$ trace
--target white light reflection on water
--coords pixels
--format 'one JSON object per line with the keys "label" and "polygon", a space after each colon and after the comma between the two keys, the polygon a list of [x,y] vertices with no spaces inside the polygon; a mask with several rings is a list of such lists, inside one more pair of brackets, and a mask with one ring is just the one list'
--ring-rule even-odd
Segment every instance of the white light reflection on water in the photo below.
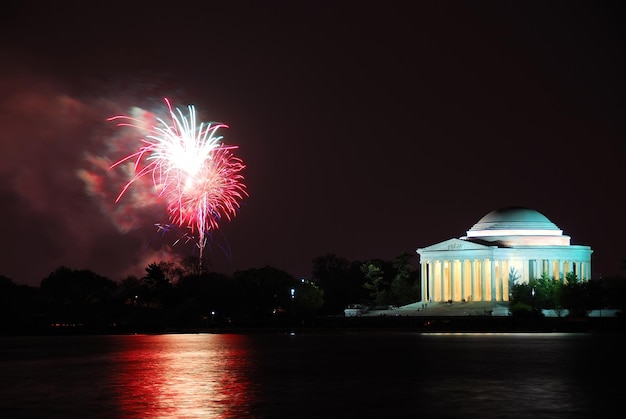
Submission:
{"label": "white light reflection on water", "polygon": [[602,411],[608,407],[597,401],[604,400],[611,402],[611,397],[608,393],[598,394],[596,388],[586,385],[589,380],[598,385],[591,363],[598,363],[597,356],[587,350],[595,343],[601,346],[602,338],[594,342],[588,334],[558,333],[435,332],[421,334],[428,339],[435,339],[439,348],[436,354],[431,352],[424,374],[429,382],[421,388],[421,396],[429,402],[429,411],[445,415],[493,413],[495,417],[523,417],[527,415],[549,418],[586,418],[591,411]]}

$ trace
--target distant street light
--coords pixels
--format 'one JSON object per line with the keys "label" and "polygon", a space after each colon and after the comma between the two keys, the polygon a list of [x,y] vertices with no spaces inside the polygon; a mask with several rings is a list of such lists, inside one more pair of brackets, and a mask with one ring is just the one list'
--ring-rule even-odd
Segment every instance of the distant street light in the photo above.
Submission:
{"label": "distant street light", "polygon": [[294,309],[295,290],[295,288],[291,288],[290,290],[291,300],[291,310],[292,322],[295,316]]}

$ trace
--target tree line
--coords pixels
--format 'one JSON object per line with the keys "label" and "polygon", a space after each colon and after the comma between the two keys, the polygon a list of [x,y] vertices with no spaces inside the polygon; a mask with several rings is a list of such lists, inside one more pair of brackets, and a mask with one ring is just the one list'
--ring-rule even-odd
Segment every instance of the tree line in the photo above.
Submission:
{"label": "tree line", "polygon": [[572,317],[585,317],[591,310],[607,308],[617,309],[623,313],[626,305],[626,279],[619,277],[611,277],[581,282],[575,273],[567,273],[564,278],[557,279],[544,274],[539,278],[532,279],[527,283],[512,285],[508,308],[513,316],[542,316],[542,310],[553,310],[558,314],[562,314]]}
{"label": "tree line", "polygon": [[218,327],[240,327],[304,321],[315,316],[343,315],[343,309],[349,304],[377,305],[381,306],[405,304],[419,300],[419,277],[410,260],[412,255],[404,252],[393,261],[371,260],[365,262],[351,261],[330,253],[312,260],[312,279],[298,279],[284,271],[270,266],[239,271],[229,275],[209,271],[197,258],[189,257],[180,263],[156,262],[147,266],[142,277],[130,276],[120,281],[115,281],[89,270],[80,270],[61,266],[40,281],[38,286],[18,285],[8,278],[0,275],[0,312],[2,319],[0,330],[11,332],[84,329],[89,330],[117,330],[121,332],[175,330]]}
{"label": "tree line", "polygon": [[[160,262],[148,265],[142,277],[131,276],[119,281],[114,281],[89,270],[78,270],[61,266],[43,279],[37,287],[16,284],[8,278],[0,275],[0,331],[16,332],[73,328],[77,327],[92,330],[114,330],[122,332],[177,330],[200,328],[247,327],[276,324],[300,323],[318,316],[343,316],[343,310],[352,303],[372,307],[400,306],[421,301],[421,286],[419,272],[411,262],[412,254],[403,252],[393,261],[379,260],[351,261],[330,253],[313,259],[311,279],[298,279],[277,268],[268,266],[240,271],[227,275],[207,270],[197,258],[188,258],[180,263]],[[618,277],[580,282],[575,274],[568,274],[564,280],[543,276],[523,284],[510,283],[509,308],[513,316],[541,316],[541,309],[568,310],[569,316],[585,316],[591,309],[614,308],[623,310],[626,302],[626,279]]]}

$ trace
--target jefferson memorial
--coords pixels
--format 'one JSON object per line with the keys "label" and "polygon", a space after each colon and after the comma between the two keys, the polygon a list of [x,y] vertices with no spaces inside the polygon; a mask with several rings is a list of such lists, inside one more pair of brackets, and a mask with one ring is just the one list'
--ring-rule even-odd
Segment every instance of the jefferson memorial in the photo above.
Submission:
{"label": "jefferson memorial", "polygon": [[422,302],[448,302],[509,301],[509,289],[512,285],[527,283],[544,275],[562,281],[572,272],[579,280],[588,281],[591,276],[591,255],[593,251],[589,246],[569,244],[571,238],[540,212],[524,207],[508,207],[492,211],[483,217],[466,232],[466,236],[451,239],[416,250],[420,258]]}

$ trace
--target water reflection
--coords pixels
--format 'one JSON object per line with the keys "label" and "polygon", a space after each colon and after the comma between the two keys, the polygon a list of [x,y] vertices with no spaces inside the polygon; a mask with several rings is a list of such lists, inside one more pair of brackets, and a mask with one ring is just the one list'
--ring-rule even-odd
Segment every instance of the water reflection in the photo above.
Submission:
{"label": "water reflection", "polygon": [[251,401],[255,399],[250,380],[250,362],[245,343],[246,335],[189,335],[127,336],[125,340],[125,347],[120,350],[114,363],[121,370],[113,375],[121,417],[218,418],[250,417]]}
{"label": "water reflection", "polygon": [[219,335],[203,334],[193,335],[80,336],[0,338],[0,418],[35,418],[214,418],[282,418],[315,419],[344,416],[361,418],[402,417],[449,418],[453,417],[564,418],[613,417],[623,398],[622,371],[626,341],[622,335],[552,334],[489,334],[347,333]]}
{"label": "water reflection", "polygon": [[[544,417],[586,418],[591,410],[597,412],[606,407],[599,400],[606,399],[611,400],[610,394],[588,384],[590,380],[594,383],[597,372],[593,370],[593,363],[597,363],[597,349],[589,346],[602,346],[600,337],[593,339],[589,336],[564,333],[434,333],[423,335],[431,342],[446,343],[434,351],[426,351],[430,354],[437,352],[435,357],[431,356],[432,365],[427,365],[425,374],[429,379],[428,386],[423,387],[422,394],[433,412],[458,410],[459,413],[468,414],[484,412],[497,412],[497,417],[524,417],[532,413]],[[451,347],[462,342],[461,350]]]}

